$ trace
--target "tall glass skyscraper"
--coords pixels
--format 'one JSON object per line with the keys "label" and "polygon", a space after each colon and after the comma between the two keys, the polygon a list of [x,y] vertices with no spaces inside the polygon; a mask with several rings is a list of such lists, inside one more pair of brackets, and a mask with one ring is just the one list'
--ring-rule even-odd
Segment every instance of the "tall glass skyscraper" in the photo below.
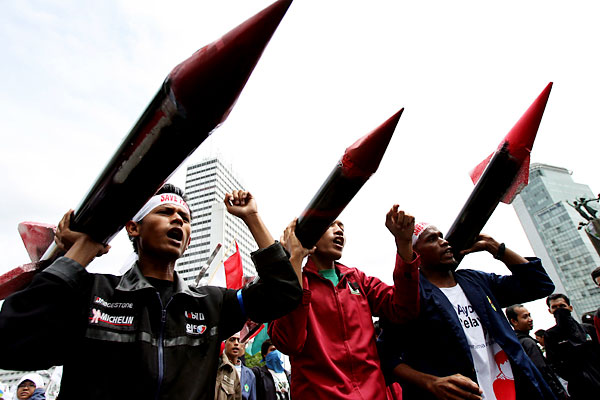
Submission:
{"label": "tall glass skyscraper", "polygon": [[211,264],[210,268],[205,276],[208,281],[216,268],[222,268],[222,261],[235,251],[234,238],[237,242],[241,253],[245,276],[255,276],[256,272],[250,257],[250,253],[258,248],[246,225],[238,218],[233,216],[228,213],[223,202],[225,194],[237,189],[244,189],[230,167],[225,166],[222,161],[217,158],[210,158],[193,165],[188,166],[186,174],[186,185],[185,190],[193,216],[192,225],[191,243],[185,254],[178,261],[176,268],[179,275],[186,281],[192,281],[196,279],[200,270],[206,263],[218,243],[222,244],[221,249]]}
{"label": "tall glass skyscraper", "polygon": [[529,183],[513,202],[514,208],[536,255],[540,258],[549,275],[555,283],[557,292],[566,294],[570,299],[576,313],[579,317],[586,311],[595,311],[600,305],[600,291],[595,286],[590,275],[591,271],[600,265],[600,258],[584,230],[578,230],[579,223],[587,221],[569,204],[582,197],[590,199],[596,197],[588,186],[574,182],[569,171],[563,168],[542,164],[531,164]]}

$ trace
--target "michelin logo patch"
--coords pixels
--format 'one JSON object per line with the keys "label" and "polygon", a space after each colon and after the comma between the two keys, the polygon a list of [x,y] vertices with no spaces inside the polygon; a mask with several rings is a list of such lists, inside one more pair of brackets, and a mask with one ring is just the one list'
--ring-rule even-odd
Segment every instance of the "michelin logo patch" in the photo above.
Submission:
{"label": "michelin logo patch", "polygon": [[108,314],[97,309],[93,308],[92,310],[92,315],[90,318],[90,323],[95,324],[102,322],[112,325],[119,326],[132,326],[134,321],[134,316],[119,315],[117,316]]}

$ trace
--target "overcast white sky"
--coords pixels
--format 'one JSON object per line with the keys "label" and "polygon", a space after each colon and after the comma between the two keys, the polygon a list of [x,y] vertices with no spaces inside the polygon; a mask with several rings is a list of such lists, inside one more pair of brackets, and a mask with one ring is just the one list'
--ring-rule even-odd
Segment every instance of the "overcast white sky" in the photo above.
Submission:
{"label": "overcast white sky", "polygon": [[[402,107],[406,109],[377,174],[373,176],[342,215],[349,241],[342,262],[391,282],[395,243],[383,225],[385,213],[395,201],[419,220],[426,220],[447,231],[473,188],[467,173],[492,152],[550,80],[554,85],[532,154],[532,160],[572,169],[574,180],[599,190],[596,177],[600,103],[598,2],[518,1],[498,2],[295,0],[271,41],[229,118],[173,177],[172,182],[184,187],[185,165],[218,153],[233,166],[256,197],[267,224],[275,236],[302,211],[347,147]],[[0,114],[3,123],[0,162],[4,186],[0,216],[1,273],[29,260],[16,230],[19,221],[57,222],[68,208],[75,208],[174,66],[194,52],[270,4],[269,0],[175,1],[24,1],[2,1],[0,16],[1,75]],[[533,254],[512,207],[501,204],[483,230],[524,255]],[[128,242],[120,235],[98,269],[118,268],[130,250]],[[460,266],[507,273],[503,265],[486,254],[467,257]],[[533,305],[535,328],[548,328],[554,322],[543,306]]]}

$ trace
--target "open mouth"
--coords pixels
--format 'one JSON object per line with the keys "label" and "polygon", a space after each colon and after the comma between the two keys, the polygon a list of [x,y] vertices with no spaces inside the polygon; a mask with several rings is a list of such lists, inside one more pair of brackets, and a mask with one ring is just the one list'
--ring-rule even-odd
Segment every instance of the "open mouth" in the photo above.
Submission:
{"label": "open mouth", "polygon": [[183,231],[179,228],[171,228],[167,233],[167,237],[168,237],[177,241],[182,241],[183,237]]}
{"label": "open mouth", "polygon": [[333,243],[343,247],[344,245],[344,239],[341,237],[336,237],[333,239]]}

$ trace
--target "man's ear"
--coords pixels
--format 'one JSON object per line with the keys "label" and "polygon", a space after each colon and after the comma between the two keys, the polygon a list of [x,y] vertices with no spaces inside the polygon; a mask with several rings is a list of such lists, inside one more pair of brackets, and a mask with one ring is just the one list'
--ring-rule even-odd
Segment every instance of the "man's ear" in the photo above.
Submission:
{"label": "man's ear", "polygon": [[184,251],[187,250],[187,249],[189,246],[191,242],[191,235],[188,239],[188,241],[184,250]]}
{"label": "man's ear", "polygon": [[516,320],[511,318],[510,320],[509,318],[509,322],[513,328],[516,326],[517,322]]}
{"label": "man's ear", "polygon": [[135,237],[139,236],[139,223],[137,223],[133,221],[128,221],[125,226],[125,228],[129,237]]}

